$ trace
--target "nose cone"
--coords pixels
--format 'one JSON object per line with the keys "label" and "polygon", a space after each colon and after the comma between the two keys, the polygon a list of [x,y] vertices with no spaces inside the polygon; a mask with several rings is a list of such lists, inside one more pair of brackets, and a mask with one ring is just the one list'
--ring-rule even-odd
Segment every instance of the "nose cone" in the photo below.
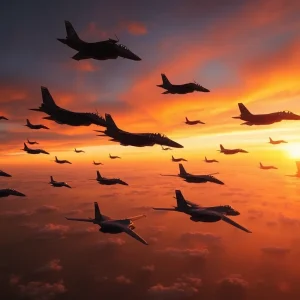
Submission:
{"label": "nose cone", "polygon": [[244,150],[240,150],[241,153],[250,153],[248,151]]}
{"label": "nose cone", "polygon": [[119,180],[119,184],[128,186],[129,185],[125,182],[121,180]]}
{"label": "nose cone", "polygon": [[184,146],[183,146],[178,143],[176,143],[176,142],[169,139],[169,140],[164,143],[163,145],[168,146],[174,148],[184,148]]}
{"label": "nose cone", "polygon": [[235,216],[241,215],[240,214],[240,212],[236,211],[237,210],[233,210],[229,212],[228,215]]}
{"label": "nose cone", "polygon": [[123,48],[119,47],[119,56],[127,59],[137,61],[141,61],[141,58],[132,52],[128,49]]}
{"label": "nose cone", "polygon": [[205,92],[206,93],[211,91],[201,86],[197,86],[196,89],[197,91],[201,92]]}
{"label": "nose cone", "polygon": [[46,152],[48,151],[42,150],[41,149],[41,153],[49,155],[51,153]]}
{"label": "nose cone", "polygon": [[22,193],[15,190],[11,190],[11,195],[23,197],[26,197],[26,195]]}
{"label": "nose cone", "polygon": [[71,186],[70,186],[66,183],[64,186],[68,188],[71,188]]}
{"label": "nose cone", "polygon": [[210,181],[220,185],[224,185],[224,182],[221,181],[213,177],[213,179],[212,177]]}
{"label": "nose cone", "polygon": [[1,171],[0,172],[0,176],[7,177],[13,177],[11,175],[5,172]]}

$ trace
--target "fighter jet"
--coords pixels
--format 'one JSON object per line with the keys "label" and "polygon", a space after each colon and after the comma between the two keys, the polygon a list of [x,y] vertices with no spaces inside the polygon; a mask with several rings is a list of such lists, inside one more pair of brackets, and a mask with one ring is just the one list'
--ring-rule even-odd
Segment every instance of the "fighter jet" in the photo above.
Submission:
{"label": "fighter jet", "polygon": [[13,177],[11,175],[1,170],[0,171],[0,176],[5,177]]}
{"label": "fighter jet", "polygon": [[27,141],[30,145],[39,144],[39,143],[35,141],[30,141],[27,137]]}
{"label": "fighter jet", "polygon": [[108,178],[102,177],[99,171],[95,172],[97,173],[97,178],[95,179],[90,179],[92,180],[96,180],[99,184],[104,185],[116,185],[114,184],[128,185],[127,183],[123,181],[119,178]]}
{"label": "fighter jet", "polygon": [[297,173],[293,175],[285,175],[291,177],[296,177],[300,178],[300,161],[296,161]]}
{"label": "fighter jet", "polygon": [[142,243],[146,245],[148,245],[148,243],[143,239],[135,232],[133,231],[135,228],[133,221],[137,220],[141,218],[146,217],[145,215],[140,215],[133,217],[122,219],[116,220],[118,219],[112,219],[109,217],[101,214],[99,207],[97,202],[94,202],[94,205],[95,215],[94,219],[90,218],[86,219],[80,218],[70,218],[66,217],[67,220],[76,221],[89,222],[100,226],[100,227],[99,231],[105,233],[116,234],[124,232],[131,236]]}
{"label": "fighter jet", "polygon": [[70,186],[65,182],[59,182],[54,180],[53,177],[54,176],[50,176],[50,180],[49,184],[50,184],[54,187],[64,187],[71,188],[71,186]]}
{"label": "fighter jet", "polygon": [[159,133],[132,133],[124,131],[118,128],[116,124],[110,114],[105,114],[105,118],[107,130],[103,131],[97,130],[94,131],[103,133],[103,135],[97,135],[100,136],[107,136],[113,138],[109,141],[117,142],[124,146],[132,146],[139,147],[152,146],[156,144],[163,145],[175,148],[183,148],[183,146],[173,141],[164,135]]}
{"label": "fighter jet", "polygon": [[260,163],[260,169],[266,170],[273,169],[279,169],[277,167],[271,166],[263,166],[261,162]]}
{"label": "fighter jet", "polygon": [[166,151],[169,150],[173,150],[173,149],[169,147],[165,147],[165,149],[161,144],[162,150]]}
{"label": "fighter jet", "polygon": [[96,165],[103,165],[101,162],[97,163],[98,162],[93,161],[93,164]]}
{"label": "fighter jet", "polygon": [[81,150],[77,150],[75,147],[74,151],[77,153],[85,153],[85,151]]}
{"label": "fighter jet", "polygon": [[186,161],[187,163],[187,160],[183,158],[174,158],[173,154],[172,157],[172,161],[175,162]]}
{"label": "fighter jet", "polygon": [[54,161],[59,164],[73,164],[67,160],[60,160],[56,157],[58,156],[55,156],[55,160]]}
{"label": "fighter jet", "polygon": [[117,156],[112,156],[110,153],[109,156],[111,159],[121,159],[121,157]]}
{"label": "fighter jet", "polygon": [[189,125],[204,124],[206,124],[199,120],[190,121],[187,117],[185,118],[186,120],[185,124]]}
{"label": "fighter jet", "polygon": [[220,149],[222,150],[216,150],[220,152],[220,153],[224,153],[226,155],[230,155],[240,153],[250,153],[245,150],[241,149],[225,149],[221,143],[220,145]]}
{"label": "fighter jet", "polygon": [[29,120],[30,119],[26,119],[27,124],[23,126],[26,126],[31,129],[37,130],[42,129],[49,129],[49,128],[41,124],[35,125],[31,124]]}
{"label": "fighter jet", "polygon": [[62,108],[57,105],[56,104],[48,89],[48,88],[41,86],[42,99],[42,103],[40,107],[36,109],[29,109],[31,110],[45,113],[49,116],[42,118],[49,120],[54,121],[59,124],[63,124],[71,126],[89,126],[92,124],[105,127],[105,122],[104,118],[97,113],[91,113],[73,112]]}
{"label": "fighter jet", "polygon": [[7,197],[11,195],[15,196],[26,197],[26,195],[13,189],[8,188],[6,189],[0,189],[0,198],[5,197]]}
{"label": "fighter jet", "polygon": [[189,183],[203,183],[210,182],[222,185],[224,185],[224,183],[213,176],[211,175],[217,174],[219,173],[215,173],[204,175],[194,175],[186,172],[186,171],[181,163],[179,165],[179,169],[180,173],[177,175],[165,175],[161,174],[161,176],[170,176],[179,177],[183,179],[185,181]]}
{"label": "fighter jet", "polygon": [[0,120],[7,120],[9,119],[4,116],[0,116]]}
{"label": "fighter jet", "polygon": [[211,160],[207,159],[207,158],[206,156],[204,161],[207,163],[211,163],[218,162],[216,163],[220,162],[214,159]]}
{"label": "fighter jet", "polygon": [[184,94],[191,93],[196,91],[203,92],[210,92],[209,90],[200,85],[194,81],[193,83],[189,83],[177,85],[172,84],[168,79],[165,74],[161,74],[162,80],[163,83],[161,85],[157,85],[157,87],[159,87],[163,88],[168,91],[166,91],[161,94]]}
{"label": "fighter jet", "polygon": [[227,215],[236,216],[240,214],[238,211],[234,210],[231,206],[227,205],[223,206],[205,207],[201,207],[198,205],[186,200],[182,194],[180,190],[175,190],[177,205],[172,208],[153,208],[154,210],[175,211],[184,213],[191,216],[190,219],[195,222],[216,222],[222,220],[227,223],[236,227],[248,233],[252,232],[227,217]]}
{"label": "fighter jet", "polygon": [[72,58],[77,61],[85,59],[105,60],[112,59],[116,59],[120,57],[136,61],[140,61],[142,59],[132,52],[125,46],[121,44],[118,44],[119,40],[110,39],[98,42],[86,42],[80,39],[72,25],[69,21],[65,21],[65,26],[67,35],[65,39],[58,38],[57,40],[77,51],[78,51]]}
{"label": "fighter jet", "polygon": [[29,154],[48,154],[48,155],[50,154],[46,151],[42,149],[32,149],[27,146],[25,142],[24,144],[24,148],[22,149],[20,149],[28,153]]}
{"label": "fighter jet", "polygon": [[273,138],[269,137],[269,143],[274,145],[283,143],[287,143],[287,142],[283,140],[279,140],[275,141],[271,139]]}
{"label": "fighter jet", "polygon": [[254,115],[247,109],[243,103],[238,103],[239,108],[241,115],[237,117],[231,117],[235,119],[240,119],[247,122],[241,123],[241,125],[246,125],[250,126],[255,125],[269,125],[275,123],[280,122],[283,120],[300,120],[300,116],[293,113],[289,111],[276,112],[267,114],[258,114]]}

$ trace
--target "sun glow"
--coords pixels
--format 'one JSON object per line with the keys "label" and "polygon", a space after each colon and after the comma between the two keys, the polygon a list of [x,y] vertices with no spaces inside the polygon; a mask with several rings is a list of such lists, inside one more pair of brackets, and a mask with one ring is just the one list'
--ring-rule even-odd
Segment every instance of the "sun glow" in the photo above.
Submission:
{"label": "sun glow", "polygon": [[300,157],[300,143],[292,143],[294,144],[285,145],[285,149],[291,158],[295,159],[299,159]]}

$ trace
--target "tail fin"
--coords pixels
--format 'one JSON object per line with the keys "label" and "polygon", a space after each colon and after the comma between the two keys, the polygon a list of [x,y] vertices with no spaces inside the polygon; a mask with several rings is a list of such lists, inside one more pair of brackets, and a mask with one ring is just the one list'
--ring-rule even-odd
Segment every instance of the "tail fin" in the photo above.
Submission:
{"label": "tail fin", "polygon": [[178,208],[187,208],[188,206],[186,201],[180,190],[175,190],[177,205]]}
{"label": "tail fin", "polygon": [[166,86],[170,86],[171,84],[166,75],[165,74],[161,74],[163,84],[161,85]]}
{"label": "tail fin", "polygon": [[262,163],[260,161],[260,167],[263,167]]}
{"label": "tail fin", "polygon": [[186,122],[189,122],[188,118],[186,117],[185,116]]}
{"label": "tail fin", "polygon": [[115,123],[113,119],[110,114],[105,114],[105,118],[106,126],[108,130],[111,129],[119,129]]}
{"label": "tail fin", "polygon": [[25,150],[29,148],[27,146],[25,142],[24,144],[24,148]]}
{"label": "tail fin", "polygon": [[97,179],[101,179],[102,177],[99,171],[97,171]]}
{"label": "tail fin", "polygon": [[97,202],[94,202],[95,217],[96,220],[103,220],[103,217],[102,216]]}
{"label": "tail fin", "polygon": [[58,160],[56,155],[55,158],[56,162]]}
{"label": "tail fin", "polygon": [[80,39],[74,28],[71,23],[72,22],[70,22],[66,20],[65,21],[65,26],[67,35],[67,39],[75,41],[76,40],[80,40]]}
{"label": "tail fin", "polygon": [[179,167],[180,175],[186,175],[187,173],[182,164],[180,162]]}
{"label": "tail fin", "polygon": [[50,176],[51,183],[52,182],[54,181],[53,176]]}
{"label": "tail fin", "polygon": [[42,100],[44,105],[49,106],[57,106],[47,87],[41,86]]}
{"label": "tail fin", "polygon": [[239,108],[241,115],[252,115],[250,111],[247,109],[243,103],[238,103]]}
{"label": "tail fin", "polygon": [[205,155],[205,161],[207,161],[207,157]]}
{"label": "tail fin", "polygon": [[225,150],[225,149],[221,143],[220,146],[221,151]]}
{"label": "tail fin", "polygon": [[31,125],[30,121],[28,120],[30,119],[26,119],[27,125]]}
{"label": "tail fin", "polygon": [[272,142],[273,142],[272,138],[270,137],[269,136],[269,141]]}
{"label": "tail fin", "polygon": [[172,154],[172,160],[174,160],[174,156]]}

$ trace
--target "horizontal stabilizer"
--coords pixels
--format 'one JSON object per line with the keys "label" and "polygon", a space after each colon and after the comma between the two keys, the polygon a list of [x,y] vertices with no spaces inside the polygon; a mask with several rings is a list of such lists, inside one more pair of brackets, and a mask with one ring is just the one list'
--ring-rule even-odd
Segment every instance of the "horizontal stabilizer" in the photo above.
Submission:
{"label": "horizontal stabilizer", "polygon": [[79,52],[73,56],[72,59],[77,60],[77,61],[91,58],[90,56],[87,56],[80,52]]}
{"label": "horizontal stabilizer", "polygon": [[176,209],[174,208],[153,208],[151,209],[157,210],[170,211],[176,211]]}
{"label": "horizontal stabilizer", "polygon": [[66,217],[67,220],[76,221],[89,222],[93,222],[93,220],[91,219],[75,218],[70,218]]}

